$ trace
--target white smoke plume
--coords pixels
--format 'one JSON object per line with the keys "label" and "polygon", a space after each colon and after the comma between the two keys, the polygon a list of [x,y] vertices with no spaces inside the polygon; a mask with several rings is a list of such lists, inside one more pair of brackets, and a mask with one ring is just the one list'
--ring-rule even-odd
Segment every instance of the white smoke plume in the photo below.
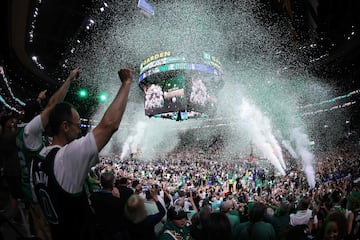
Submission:
{"label": "white smoke plume", "polygon": [[310,188],[314,188],[315,186],[315,172],[313,166],[314,159],[314,155],[311,153],[309,149],[310,145],[310,141],[307,135],[299,128],[295,128],[292,130],[291,137],[292,140],[295,144],[295,148],[302,161],[303,169],[305,173]]}
{"label": "white smoke plume", "polygon": [[128,137],[123,146],[122,151],[120,156],[120,160],[122,160],[126,157],[130,157],[129,156],[131,153],[136,154],[139,149],[140,146],[143,138],[144,136],[145,130],[148,124],[142,121],[139,121],[135,126],[135,134],[133,135],[128,136]]}
{"label": "white smoke plume", "polygon": [[281,149],[277,141],[273,135],[272,130],[269,119],[263,114],[259,110],[255,105],[250,104],[247,100],[243,99],[240,108],[240,120],[249,134],[252,139],[255,145],[263,154],[275,167],[282,175],[285,175],[284,164],[281,162],[283,158],[282,157]]}
{"label": "white smoke plume", "polygon": [[293,158],[297,159],[298,157],[297,153],[295,151],[288,140],[284,140],[283,139],[282,144],[287,150]]}
{"label": "white smoke plume", "polygon": [[130,155],[130,145],[132,140],[132,136],[128,137],[128,138],[123,145],[122,150],[120,156],[120,160],[126,159],[124,158],[127,157]]}

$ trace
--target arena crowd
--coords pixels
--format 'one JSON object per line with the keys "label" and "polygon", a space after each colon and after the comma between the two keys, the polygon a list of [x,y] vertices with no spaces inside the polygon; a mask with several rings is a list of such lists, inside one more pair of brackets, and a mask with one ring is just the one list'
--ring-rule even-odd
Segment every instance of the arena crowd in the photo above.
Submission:
{"label": "arena crowd", "polygon": [[[140,153],[134,153],[124,159],[115,153],[109,156],[98,155],[120,123],[127,99],[132,73],[130,69],[120,69],[119,74],[122,85],[117,96],[96,128],[80,139],[79,117],[71,106],[62,102],[68,87],[79,70],[75,68],[61,87],[50,99],[45,108],[37,113],[32,108],[32,118],[27,119],[12,112],[1,115],[1,212],[0,231],[2,239],[99,239],[193,239],[197,240],[220,239],[360,239],[360,191],[359,146],[356,140],[345,140],[325,152],[314,152],[315,188],[310,188],[299,159],[294,159],[285,151],[286,176],[281,175],[270,165],[258,160],[248,162],[247,153],[239,153],[237,158],[221,159],[223,147],[215,145],[205,151],[201,145],[194,142],[182,148],[148,159]],[[41,155],[43,150],[34,150],[39,146],[48,150],[42,159],[31,156],[32,161],[22,161],[22,155],[18,152],[29,154],[32,146],[35,153]],[[51,142],[44,141],[42,137],[46,124],[50,125]],[[38,131],[41,137],[26,143],[27,132]],[[25,143],[27,151],[18,144],[21,140]],[[119,113],[119,119],[112,119],[113,113]],[[71,158],[72,162],[67,162],[65,157]],[[48,173],[44,179],[42,173]]]}

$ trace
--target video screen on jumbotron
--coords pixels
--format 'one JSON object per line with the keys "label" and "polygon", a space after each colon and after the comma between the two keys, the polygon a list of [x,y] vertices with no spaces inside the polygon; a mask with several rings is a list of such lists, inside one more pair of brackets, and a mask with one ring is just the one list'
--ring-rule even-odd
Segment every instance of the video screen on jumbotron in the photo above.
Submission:
{"label": "video screen on jumbotron", "polygon": [[160,117],[183,120],[188,118],[207,115],[213,115],[216,110],[217,96],[220,86],[222,86],[222,67],[220,62],[216,58],[205,52],[194,57],[174,55],[169,51],[165,51],[153,55],[143,61],[140,67],[139,85],[144,93],[144,104],[145,114],[150,117]]}
{"label": "video screen on jumbotron", "polygon": [[153,77],[151,81],[146,81],[146,83],[143,87],[145,102],[144,101],[145,114],[148,116],[153,116],[153,115],[171,112],[185,111],[186,109],[185,83],[185,78],[184,74],[177,74],[174,72],[170,76],[168,72],[165,77],[165,74],[161,74],[162,77],[154,79]]}

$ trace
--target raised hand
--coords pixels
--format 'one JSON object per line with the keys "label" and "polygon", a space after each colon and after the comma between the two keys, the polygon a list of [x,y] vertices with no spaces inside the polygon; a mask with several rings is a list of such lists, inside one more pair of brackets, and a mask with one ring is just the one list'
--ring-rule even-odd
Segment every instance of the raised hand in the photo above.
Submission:
{"label": "raised hand", "polygon": [[42,101],[46,98],[46,94],[47,90],[45,90],[41,91],[38,95],[37,100],[41,102]]}
{"label": "raised hand", "polygon": [[78,67],[74,69],[69,73],[69,74],[68,78],[72,79],[79,76],[80,70],[80,68]]}
{"label": "raised hand", "polygon": [[133,78],[133,70],[128,68],[123,68],[118,71],[118,73],[119,77],[122,82],[123,83],[127,82],[131,82]]}

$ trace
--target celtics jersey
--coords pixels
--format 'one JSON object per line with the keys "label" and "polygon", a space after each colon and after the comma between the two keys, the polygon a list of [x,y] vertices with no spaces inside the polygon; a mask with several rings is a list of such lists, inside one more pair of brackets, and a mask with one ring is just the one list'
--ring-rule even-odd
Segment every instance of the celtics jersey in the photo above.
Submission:
{"label": "celtics jersey", "polygon": [[[60,147],[45,147],[40,152],[33,160],[31,166],[31,175],[34,189],[39,203],[47,220],[50,224],[52,235],[59,239],[64,239],[67,234],[72,233],[80,234],[79,229],[83,229],[87,222],[91,213],[87,197],[84,190],[76,195],[65,191],[59,184],[54,173],[54,167],[55,157]],[[73,239],[78,239],[81,237],[78,236]]]}
{"label": "celtics jersey", "polygon": [[31,166],[32,183],[39,203],[49,223],[54,224],[58,224],[59,222],[58,218],[58,214],[55,209],[57,200],[55,192],[51,192],[54,187],[55,182],[56,184],[56,180],[53,174],[53,164],[54,158],[59,148],[53,148],[48,155],[44,157],[39,154],[33,160]]}

